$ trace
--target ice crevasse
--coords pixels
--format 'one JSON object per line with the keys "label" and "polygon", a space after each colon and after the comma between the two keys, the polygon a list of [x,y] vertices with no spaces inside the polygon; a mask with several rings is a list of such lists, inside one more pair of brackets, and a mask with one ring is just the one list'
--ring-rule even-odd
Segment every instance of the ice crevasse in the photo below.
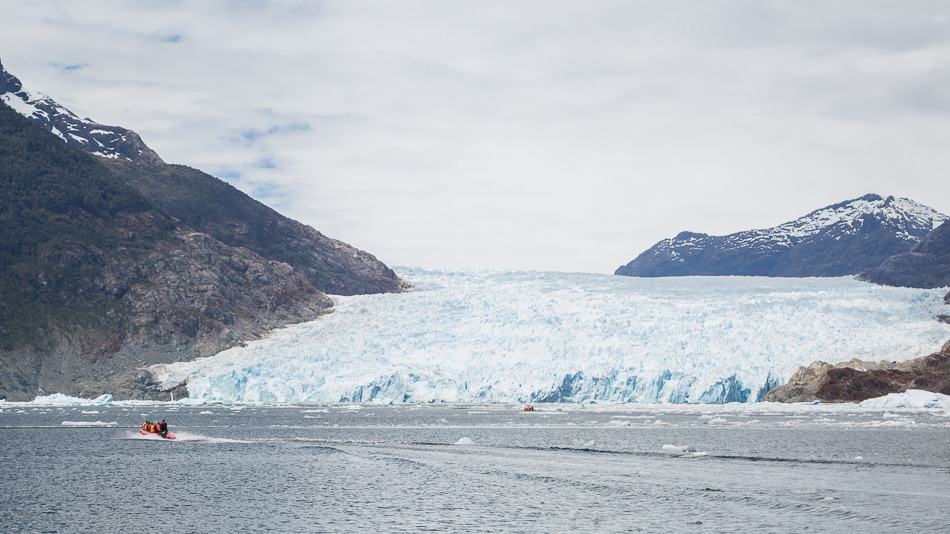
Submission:
{"label": "ice crevasse", "polygon": [[532,272],[452,272],[400,269],[399,274],[414,285],[408,293],[337,297],[332,314],[275,331],[263,339],[200,360],[153,367],[153,371],[166,387],[186,382],[192,400],[259,403],[302,402],[562,402],[607,401],[665,403],[754,402],[790,376],[798,366],[817,360],[908,358],[927,354],[950,337],[950,326],[933,319],[948,310],[942,291],[881,287],[846,278],[683,277],[671,278],[633,278],[604,275]]}

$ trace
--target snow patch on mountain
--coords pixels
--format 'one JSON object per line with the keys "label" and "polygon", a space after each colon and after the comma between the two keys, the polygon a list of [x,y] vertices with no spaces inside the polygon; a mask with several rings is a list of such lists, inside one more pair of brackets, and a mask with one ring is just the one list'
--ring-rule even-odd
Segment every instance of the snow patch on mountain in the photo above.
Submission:
{"label": "snow patch on mountain", "polygon": [[4,69],[0,63],[0,101],[55,135],[67,144],[101,157],[148,163],[162,163],[161,158],[143,142],[135,132],[119,127],[102,125],[88,118],[81,118],[44,94],[27,90],[18,78]]}
{"label": "snow patch on mountain", "polygon": [[742,233],[733,235],[739,244],[768,240],[781,243],[790,243],[807,237],[814,236],[832,228],[843,234],[853,234],[858,232],[866,222],[867,218],[889,222],[894,225],[900,238],[915,243],[920,241],[918,229],[931,230],[950,218],[933,209],[907,198],[884,197],[870,194],[859,198],[820,209],[793,221],[785,223],[773,228]]}
{"label": "snow patch on mountain", "polygon": [[800,276],[839,276],[857,273],[877,266],[890,255],[908,251],[930,232],[950,217],[907,198],[883,197],[871,194],[822,208],[797,219],[771,228],[751,230],[720,236],[684,231],[671,238],[662,240],[630,262],[617,270],[616,274],[636,276],[729,275]]}
{"label": "snow patch on mountain", "polygon": [[842,361],[855,357],[872,360],[926,355],[950,336],[950,326],[933,319],[949,310],[941,291],[881,287],[846,278],[781,278],[739,277],[633,278],[586,274],[401,270],[399,274],[414,285],[410,293],[337,297],[333,314],[276,331],[267,337],[204,359],[151,368],[166,388],[186,381],[193,402],[260,402],[545,402],[599,401],[685,403],[754,402],[790,376],[798,366],[817,360]]}
{"label": "snow patch on mountain", "polygon": [[[728,244],[723,248],[764,247],[788,247],[798,241],[832,230],[839,235],[857,233],[865,225],[868,218],[891,224],[895,227],[898,237],[911,243],[920,242],[920,229],[930,231],[949,219],[950,217],[910,199],[890,197],[884,198],[878,195],[870,194],[859,198],[820,209],[800,218],[771,228],[746,231],[725,236]],[[684,232],[668,241],[673,252],[694,250],[707,235]]]}

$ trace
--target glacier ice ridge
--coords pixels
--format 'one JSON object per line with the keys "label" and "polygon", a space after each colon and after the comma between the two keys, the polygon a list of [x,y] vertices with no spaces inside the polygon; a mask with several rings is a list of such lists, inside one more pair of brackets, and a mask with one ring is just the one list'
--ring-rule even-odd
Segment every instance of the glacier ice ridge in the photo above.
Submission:
{"label": "glacier ice ridge", "polygon": [[854,357],[870,360],[918,357],[929,353],[950,337],[950,326],[933,318],[950,310],[942,298],[945,291],[882,287],[847,278],[679,277],[675,278],[637,278],[590,274],[531,272],[453,272],[403,268],[398,273],[414,286],[408,293],[335,297],[334,312],[309,322],[288,326],[263,338],[200,360],[152,367],[166,388],[186,382],[192,401],[245,403],[420,402],[565,402],[704,403],[755,402],[805,364],[816,360],[841,361]]}

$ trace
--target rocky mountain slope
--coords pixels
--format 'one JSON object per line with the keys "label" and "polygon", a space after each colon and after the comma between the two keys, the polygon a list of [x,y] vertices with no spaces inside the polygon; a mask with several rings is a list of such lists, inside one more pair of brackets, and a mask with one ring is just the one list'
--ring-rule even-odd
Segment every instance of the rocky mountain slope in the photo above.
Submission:
{"label": "rocky mountain slope", "polygon": [[106,166],[119,178],[161,209],[193,228],[206,233],[231,246],[247,248],[265,257],[287,263],[306,276],[316,288],[330,294],[349,295],[400,291],[405,287],[392,270],[371,255],[347,244],[327,237],[310,227],[285,217],[226,183],[198,170],[179,165],[144,165],[121,161],[105,161]]}
{"label": "rocky mountain slope", "polygon": [[[110,130],[136,143],[114,145],[104,154],[99,125],[68,112],[47,97],[37,98],[23,90],[17,79],[4,72],[2,100],[0,111],[0,269],[0,398],[20,399],[47,392],[92,395],[107,391],[119,396],[168,398],[168,393],[157,391],[144,366],[206,356],[257,337],[272,328],[324,314],[333,305],[325,293],[354,294],[401,291],[403,281],[373,256],[282,216],[218,179],[191,168],[164,164],[132,131],[114,128]],[[86,126],[91,136],[79,142]],[[61,135],[63,131],[75,132],[76,137]]]}
{"label": "rocky mountain slope", "polygon": [[839,276],[858,273],[878,266],[885,258],[909,251],[937,226],[950,218],[932,209],[905,198],[883,197],[872,194],[822,208],[800,218],[772,228],[753,230],[722,236],[683,232],[672,238],[661,241],[615,272],[619,275],[638,276],[735,275],[780,276]]}
{"label": "rocky mountain slope", "polygon": [[327,237],[310,227],[283,216],[221,180],[195,169],[179,165],[168,165],[133,132],[119,127],[104,126],[89,119],[81,119],[47,96],[24,89],[21,81],[0,65],[0,100],[44,129],[63,140],[67,145],[100,157],[117,178],[130,186],[158,208],[194,229],[202,231],[231,246],[245,247],[267,258],[287,263],[308,277],[315,287],[327,293],[345,295],[400,291],[405,287],[392,270],[371,255],[343,242]]}
{"label": "rocky mountain slope", "polygon": [[0,188],[5,192],[0,210],[0,286],[4,297],[0,302],[0,396],[23,398],[44,390],[80,394],[100,393],[118,374],[140,364],[205,356],[259,334],[270,327],[315,316],[330,307],[330,301],[302,275],[289,266],[241,248],[232,247],[180,223],[121,182],[95,158],[73,149],[4,106],[0,106]]}
{"label": "rocky mountain slope", "polygon": [[892,256],[884,260],[882,265],[859,274],[860,279],[884,285],[929,288],[950,286],[950,222],[945,222],[934,230],[908,252]]}

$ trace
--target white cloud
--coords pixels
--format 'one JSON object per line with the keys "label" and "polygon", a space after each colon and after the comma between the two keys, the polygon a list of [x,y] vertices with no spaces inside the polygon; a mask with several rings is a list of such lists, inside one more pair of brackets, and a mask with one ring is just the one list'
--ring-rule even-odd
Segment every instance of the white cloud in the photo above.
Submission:
{"label": "white cloud", "polygon": [[[839,2],[829,5],[776,2],[283,2],[227,1],[168,4],[93,1],[1,4],[0,58],[31,87],[46,92],[80,114],[137,130],[166,160],[188,164],[227,177],[244,190],[326,233],[367,249],[389,263],[407,265],[610,271],[659,239],[685,229],[719,233],[775,224],[829,203],[869,192],[906,196],[950,212],[949,150],[950,10],[944,2],[887,3]],[[59,65],[83,65],[68,72]]]}

